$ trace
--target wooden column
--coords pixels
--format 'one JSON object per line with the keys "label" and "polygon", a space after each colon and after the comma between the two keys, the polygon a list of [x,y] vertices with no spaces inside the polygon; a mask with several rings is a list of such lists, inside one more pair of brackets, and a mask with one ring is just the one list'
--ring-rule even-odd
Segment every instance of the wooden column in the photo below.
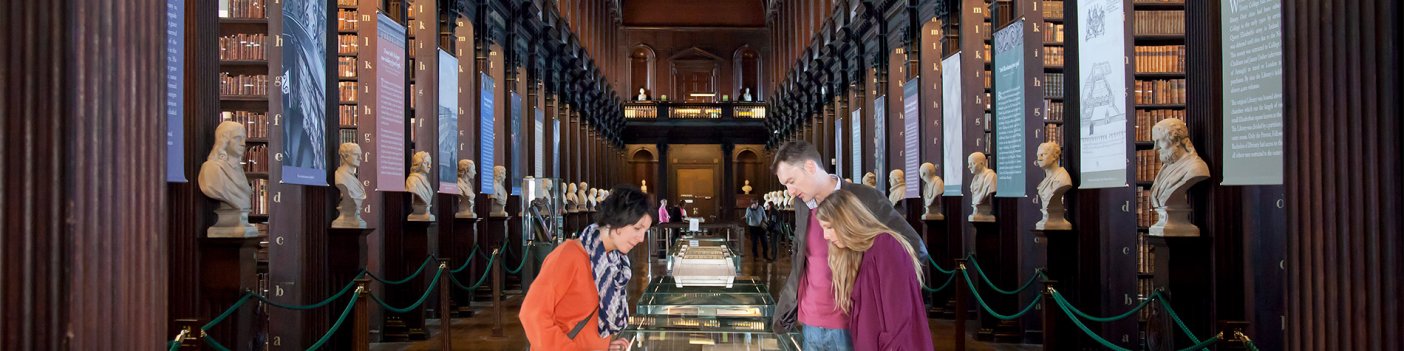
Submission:
{"label": "wooden column", "polygon": [[0,169],[0,197],[6,200],[0,215],[0,255],[3,259],[0,294],[0,345],[20,350],[158,349],[175,335],[167,332],[167,245],[166,217],[164,85],[164,22],[135,14],[161,15],[165,1],[64,0],[7,3],[0,15],[7,27],[0,36],[11,48],[0,70],[0,116]]}

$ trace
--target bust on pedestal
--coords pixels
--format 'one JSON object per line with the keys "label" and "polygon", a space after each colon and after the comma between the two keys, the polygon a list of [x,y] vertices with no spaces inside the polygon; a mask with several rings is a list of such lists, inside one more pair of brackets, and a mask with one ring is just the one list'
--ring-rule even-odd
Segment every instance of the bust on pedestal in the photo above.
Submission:
{"label": "bust on pedestal", "polygon": [[567,182],[565,192],[565,209],[567,213],[577,213],[578,211],[579,198],[577,194],[577,186],[575,183]]}
{"label": "bust on pedestal", "polygon": [[475,162],[471,160],[460,160],[457,165],[458,179],[458,187],[460,200],[459,205],[459,211],[455,213],[455,218],[469,219],[473,219],[477,218],[474,208],[475,204],[475,195],[474,188],[476,184],[475,180],[477,175]]}
{"label": "bust on pedestal", "polygon": [[987,157],[981,152],[974,152],[968,156],[968,168],[973,176],[970,188],[971,203],[973,213],[967,219],[972,222],[993,222],[997,219],[992,213],[991,198],[997,187],[997,174],[987,166]]}
{"label": "bust on pedestal", "polygon": [[925,184],[923,191],[923,197],[924,213],[922,219],[927,220],[944,220],[944,216],[939,199],[940,195],[944,190],[944,184],[943,179],[938,176],[935,164],[928,162],[922,164],[920,170],[920,176]]}
{"label": "bust on pedestal", "polygon": [[577,212],[586,212],[590,211],[588,191],[589,187],[588,183],[583,181],[578,183],[579,185],[577,189],[578,193],[577,194],[578,201],[577,206]]}
{"label": "bust on pedestal", "polygon": [[342,143],[338,150],[341,164],[334,174],[335,185],[340,193],[340,200],[337,207],[339,215],[332,223],[332,228],[366,228],[367,224],[361,217],[360,209],[363,202],[366,198],[366,193],[358,177],[358,169],[361,163],[361,149],[357,143]]}
{"label": "bust on pedestal", "polygon": [[246,131],[242,124],[230,121],[224,121],[217,126],[215,133],[215,142],[207,159],[201,166],[197,180],[201,191],[206,196],[219,202],[215,210],[217,217],[216,223],[206,231],[209,238],[249,238],[258,236],[257,228],[248,223],[248,215],[251,209],[252,189],[241,164],[246,148]]}
{"label": "bust on pedestal", "polygon": [[599,189],[591,188],[588,193],[587,211],[591,212],[595,211],[598,204],[600,198]]}
{"label": "bust on pedestal", "polygon": [[894,169],[889,174],[889,191],[888,198],[892,205],[895,207],[900,205],[901,201],[905,199],[906,193],[905,172],[900,169]]}
{"label": "bust on pedestal", "polygon": [[648,97],[645,92],[645,89],[641,87],[639,90],[638,96],[636,98],[637,101],[647,101]]}
{"label": "bust on pedestal", "polygon": [[1189,215],[1192,210],[1187,199],[1187,191],[1194,185],[1210,177],[1210,170],[1206,163],[1199,157],[1188,135],[1187,126],[1182,120],[1171,118],[1156,123],[1152,130],[1152,135],[1160,160],[1163,165],[1150,190],[1151,207],[1157,212],[1158,221],[1149,228],[1149,235],[1172,237],[1199,237],[1199,228],[1189,221]]}
{"label": "bust on pedestal", "polygon": [[505,189],[504,184],[507,175],[505,167],[501,166],[494,166],[494,177],[493,181],[494,187],[494,193],[489,197],[491,201],[491,209],[489,215],[491,217],[498,218],[509,217],[505,209],[508,198],[511,194]]}
{"label": "bust on pedestal", "polygon": [[1067,230],[1072,228],[1071,223],[1066,219],[1065,212],[1064,194],[1072,186],[1070,174],[1059,163],[1062,150],[1058,144],[1051,142],[1045,142],[1039,146],[1034,164],[1045,172],[1045,177],[1039,184],[1037,188],[1039,198],[1042,208],[1042,219],[1034,225],[1036,230]]}
{"label": "bust on pedestal", "polygon": [[862,184],[875,188],[877,184],[876,181],[876,176],[874,172],[868,172],[864,174],[862,180]]}
{"label": "bust on pedestal", "polygon": [[643,193],[648,193],[648,189],[647,182],[646,180],[641,180],[641,186],[640,188]]}
{"label": "bust on pedestal", "polygon": [[749,88],[744,88],[744,92],[742,96],[742,101],[745,102],[749,102],[753,101],[753,97],[751,93]]}
{"label": "bust on pedestal", "polygon": [[750,194],[753,189],[754,188],[750,185],[749,180],[744,180],[744,184],[741,188],[744,194]]}
{"label": "bust on pedestal", "polygon": [[435,220],[435,216],[430,212],[435,191],[428,177],[428,173],[432,166],[432,157],[426,151],[419,151],[412,156],[411,171],[406,180],[405,188],[411,194],[412,206],[412,213],[407,217],[407,221],[426,222]]}

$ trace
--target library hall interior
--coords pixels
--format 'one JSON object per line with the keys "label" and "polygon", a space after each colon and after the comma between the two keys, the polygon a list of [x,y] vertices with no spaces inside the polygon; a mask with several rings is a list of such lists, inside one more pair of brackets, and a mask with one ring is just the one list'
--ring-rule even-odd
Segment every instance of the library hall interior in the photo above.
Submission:
{"label": "library hall interior", "polygon": [[1380,0],[12,0],[0,9],[0,200],[0,350],[337,351],[658,351],[1404,350],[1404,34],[1404,1]]}

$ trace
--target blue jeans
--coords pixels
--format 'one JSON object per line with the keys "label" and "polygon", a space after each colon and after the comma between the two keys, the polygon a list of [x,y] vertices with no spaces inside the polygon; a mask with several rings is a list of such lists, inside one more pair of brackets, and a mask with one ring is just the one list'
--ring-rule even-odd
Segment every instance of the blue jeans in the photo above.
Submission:
{"label": "blue jeans", "polygon": [[802,338],[802,348],[806,351],[852,351],[852,342],[848,334],[846,329],[833,329],[803,325],[801,326]]}

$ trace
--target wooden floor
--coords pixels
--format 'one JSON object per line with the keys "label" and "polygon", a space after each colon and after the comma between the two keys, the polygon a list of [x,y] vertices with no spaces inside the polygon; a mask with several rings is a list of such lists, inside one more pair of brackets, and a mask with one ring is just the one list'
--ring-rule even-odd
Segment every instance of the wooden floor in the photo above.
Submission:
{"label": "wooden floor", "polygon": [[[522,327],[516,317],[520,309],[521,296],[512,296],[505,303],[506,314],[502,320],[504,337],[491,337],[495,318],[491,308],[480,308],[473,318],[455,318],[452,322],[452,344],[454,350],[515,351],[525,350],[527,343]],[[790,262],[788,255],[783,254],[774,262],[753,259],[747,246],[744,254],[742,275],[755,276],[767,281],[773,294],[777,294],[789,272]],[[442,341],[438,320],[428,320],[429,328],[432,335],[428,341],[401,343],[372,343],[371,351],[405,351],[438,350]],[[951,320],[931,319],[929,323],[936,350],[953,350],[954,335],[954,324]],[[629,299],[636,300],[650,278],[648,265],[643,264],[642,252],[631,253],[635,269]],[[966,336],[968,350],[1037,350],[1042,348],[1037,345],[997,344],[985,343]],[[653,262],[652,274],[659,275],[664,267],[659,263]],[[973,321],[966,330],[973,331],[976,327]]]}

